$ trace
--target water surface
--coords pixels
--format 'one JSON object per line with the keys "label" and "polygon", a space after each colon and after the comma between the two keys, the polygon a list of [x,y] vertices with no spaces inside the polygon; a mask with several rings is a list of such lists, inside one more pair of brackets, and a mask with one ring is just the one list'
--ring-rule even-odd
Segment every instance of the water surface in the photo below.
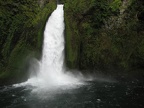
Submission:
{"label": "water surface", "polygon": [[67,86],[61,87],[55,87],[52,89],[48,89],[46,90],[42,89],[38,89],[34,87],[30,86],[18,86],[20,87],[8,86],[0,87],[0,108],[129,108],[143,108],[144,104],[144,87],[143,83],[137,80],[133,81],[125,82],[101,81],[95,80],[97,81],[87,81],[85,85],[76,85],[73,87],[65,87]]}

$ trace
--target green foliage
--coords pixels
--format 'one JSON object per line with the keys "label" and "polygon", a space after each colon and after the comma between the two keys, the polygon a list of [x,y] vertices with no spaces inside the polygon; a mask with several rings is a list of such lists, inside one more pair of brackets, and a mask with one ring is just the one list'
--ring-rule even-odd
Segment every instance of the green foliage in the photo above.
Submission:
{"label": "green foliage", "polygon": [[112,1],[114,2],[110,3],[110,8],[113,10],[111,11],[115,11],[119,10],[120,6],[121,6],[122,2],[121,0],[114,0]]}
{"label": "green foliage", "polygon": [[[71,63],[66,64],[71,68],[78,67],[81,69],[102,69],[113,68],[128,69],[141,66],[144,64],[144,55],[143,51],[144,43],[143,45],[144,35],[144,28],[143,30],[144,25],[143,21],[144,15],[143,16],[144,10],[144,4],[143,0],[129,0],[125,1],[117,0],[90,0],[92,1],[84,0],[72,0],[74,1],[63,0],[65,4],[66,34],[66,59]],[[73,67],[70,65],[73,64]]]}
{"label": "green foliage", "polygon": [[[65,31],[66,38],[65,36],[66,44],[66,64],[70,65],[68,66],[72,68],[78,67],[78,63],[76,62],[78,59],[78,52],[79,48],[78,50],[79,45],[78,47],[79,41],[78,42],[79,38],[78,40],[79,36],[78,33],[75,23],[69,22],[67,16],[65,16],[65,20],[66,24],[65,22],[66,32]],[[74,31],[71,31],[72,28]]]}
{"label": "green foliage", "polygon": [[[89,41],[90,47],[88,45],[87,40],[92,39],[90,40],[96,39],[94,34],[96,34],[97,30],[98,29],[102,27],[103,24],[104,26],[104,21],[111,15],[114,13],[110,13],[111,9],[111,8],[109,5],[110,3],[104,0],[72,0],[74,1],[63,0],[63,1],[65,5],[64,10],[65,8],[65,14],[66,32],[66,60],[69,67],[74,67],[72,68],[78,67],[82,64],[80,62],[81,60],[79,59],[83,59],[82,61],[84,64],[84,60],[88,59],[91,57],[91,53],[95,59],[96,58],[98,57],[94,57],[94,55],[97,55],[93,46],[93,43],[95,46],[95,42],[91,43]],[[88,53],[88,57],[82,58],[85,57],[80,55],[83,54],[87,56]],[[90,50],[88,49],[94,49],[92,50],[88,51]],[[87,50],[84,50],[85,49]]]}

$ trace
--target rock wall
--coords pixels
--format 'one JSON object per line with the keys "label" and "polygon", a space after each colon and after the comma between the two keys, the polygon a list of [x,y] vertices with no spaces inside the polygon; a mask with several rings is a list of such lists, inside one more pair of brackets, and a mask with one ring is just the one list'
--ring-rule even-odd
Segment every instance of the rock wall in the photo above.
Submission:
{"label": "rock wall", "polygon": [[142,0],[71,0],[73,1],[67,0],[61,0],[65,5],[65,17],[66,29],[65,33],[66,43],[66,62],[68,67],[73,69],[76,68],[83,70],[106,70],[114,68],[117,69],[128,70],[136,68],[143,68],[144,62],[144,27],[144,1]]}

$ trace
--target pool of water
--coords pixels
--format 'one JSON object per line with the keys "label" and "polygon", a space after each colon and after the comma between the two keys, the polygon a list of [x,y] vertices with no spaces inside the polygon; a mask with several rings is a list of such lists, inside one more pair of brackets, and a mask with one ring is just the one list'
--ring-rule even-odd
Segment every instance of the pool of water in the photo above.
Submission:
{"label": "pool of water", "polygon": [[144,106],[144,83],[140,81],[137,80],[125,82],[113,81],[101,81],[95,80],[97,81],[87,81],[85,85],[78,85],[74,87],[62,87],[54,88],[50,90],[49,89],[45,90],[41,89],[37,89],[34,87],[28,85],[26,86],[21,86],[17,87],[11,86],[6,86],[0,87],[0,108],[143,108]]}

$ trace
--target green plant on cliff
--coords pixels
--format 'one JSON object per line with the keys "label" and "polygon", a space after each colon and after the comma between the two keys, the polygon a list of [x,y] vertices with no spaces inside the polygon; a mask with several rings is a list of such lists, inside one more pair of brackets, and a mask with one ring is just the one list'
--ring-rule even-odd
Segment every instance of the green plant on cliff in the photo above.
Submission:
{"label": "green plant on cliff", "polygon": [[122,1],[120,0],[112,0],[114,1],[110,3],[110,9],[111,7],[112,11],[116,11],[119,10],[120,6],[122,5]]}

